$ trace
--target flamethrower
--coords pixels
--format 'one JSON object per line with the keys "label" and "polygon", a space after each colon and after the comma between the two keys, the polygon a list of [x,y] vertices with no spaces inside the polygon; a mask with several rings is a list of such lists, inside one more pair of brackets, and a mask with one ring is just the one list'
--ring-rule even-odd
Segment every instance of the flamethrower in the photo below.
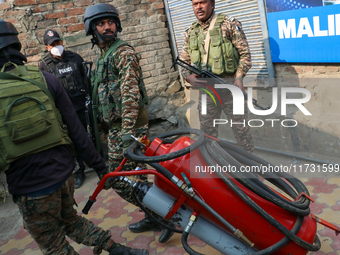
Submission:
{"label": "flamethrower", "polygon": [[[242,166],[272,166],[268,162],[235,146],[224,140],[211,137],[206,135],[200,130],[189,129],[170,132],[151,139],[151,143],[145,139],[136,141],[129,147],[121,164],[123,166],[127,159],[149,164],[155,169],[119,172],[121,167],[106,175],[101,181],[83,210],[87,214],[97,195],[102,189],[107,178],[114,177],[124,178],[131,175],[151,174],[155,176],[153,185],[127,180],[133,188],[135,201],[148,215],[150,210],[176,225],[180,229],[170,229],[182,234],[182,244],[186,251],[192,255],[200,254],[193,250],[186,241],[190,233],[224,254],[283,254],[305,255],[309,251],[316,251],[320,249],[321,243],[316,233],[317,229],[316,223],[320,223],[334,230],[336,234],[340,234],[340,229],[336,226],[312,215],[309,206],[312,200],[306,187],[301,181],[285,172],[274,173],[270,172],[246,173],[239,171]],[[209,174],[195,170],[195,166],[217,167],[233,165],[237,171],[215,171]],[[282,195],[262,182],[259,177],[263,178],[284,192],[287,196]],[[185,135],[173,141],[167,138],[186,134],[193,134],[199,137],[195,140]],[[155,218],[163,227],[170,227]]]}

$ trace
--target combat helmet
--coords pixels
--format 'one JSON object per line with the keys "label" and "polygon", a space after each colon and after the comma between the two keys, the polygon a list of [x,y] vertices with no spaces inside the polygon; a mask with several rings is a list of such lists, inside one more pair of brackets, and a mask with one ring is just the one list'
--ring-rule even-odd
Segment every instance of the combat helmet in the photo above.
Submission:
{"label": "combat helmet", "polygon": [[99,43],[103,43],[103,40],[111,40],[115,38],[116,34],[114,36],[108,35],[100,35],[96,28],[95,24],[96,20],[108,18],[109,19],[113,19],[116,24],[117,30],[116,28],[116,33],[122,31],[121,23],[119,18],[119,14],[116,8],[112,5],[103,3],[99,3],[94,5],[87,8],[84,14],[84,19],[86,36],[92,34],[93,36],[92,40],[93,46],[96,42],[97,43],[95,39],[96,37],[98,39]]}
{"label": "combat helmet", "polygon": [[12,23],[4,21],[5,20],[0,19],[0,50],[8,46],[10,46],[15,49],[19,51],[20,51],[22,46],[17,36],[18,34],[18,32]]}

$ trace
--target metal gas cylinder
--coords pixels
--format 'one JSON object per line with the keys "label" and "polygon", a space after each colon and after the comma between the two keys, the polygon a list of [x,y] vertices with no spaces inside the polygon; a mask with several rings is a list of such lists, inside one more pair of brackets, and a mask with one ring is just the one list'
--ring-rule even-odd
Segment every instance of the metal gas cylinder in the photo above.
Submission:
{"label": "metal gas cylinder", "polygon": [[[214,173],[209,173],[202,171],[208,167],[198,148],[183,156],[170,160],[159,163],[184,182],[183,172],[190,181],[192,187],[201,198],[219,214],[236,228],[242,231],[245,236],[253,242],[258,250],[264,249],[276,243],[285,237],[283,234],[269,223],[248,205],[237,195]],[[291,230],[296,222],[297,216],[269,202],[246,188],[233,178],[233,182],[246,194],[262,208],[288,229]],[[168,154],[182,149],[188,146],[195,141],[188,137],[182,137],[170,144],[163,144],[160,139],[154,139],[145,153],[146,156],[156,156]],[[303,223],[297,235],[308,243],[313,243],[316,233],[316,224],[311,215],[304,217]],[[188,198],[184,201],[184,205],[203,216],[206,219],[227,230],[220,222],[197,202],[192,199]],[[308,251],[291,240],[287,245],[280,249],[274,254],[288,255],[305,255]],[[155,177],[154,184],[177,201],[183,195],[179,190],[174,188],[159,178]]]}

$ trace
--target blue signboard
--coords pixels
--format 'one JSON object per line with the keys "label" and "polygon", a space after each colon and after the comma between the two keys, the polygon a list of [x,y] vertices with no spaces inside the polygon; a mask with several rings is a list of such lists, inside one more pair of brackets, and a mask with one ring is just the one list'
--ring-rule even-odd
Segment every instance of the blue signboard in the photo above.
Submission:
{"label": "blue signboard", "polygon": [[272,58],[272,62],[284,62],[297,63],[301,62],[324,63],[333,63],[340,62],[340,0],[266,0],[268,27]]}

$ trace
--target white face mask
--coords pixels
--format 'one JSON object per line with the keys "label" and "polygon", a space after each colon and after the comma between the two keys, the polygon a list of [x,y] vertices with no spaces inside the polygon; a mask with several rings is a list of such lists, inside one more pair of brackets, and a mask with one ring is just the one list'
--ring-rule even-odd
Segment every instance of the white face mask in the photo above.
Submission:
{"label": "white face mask", "polygon": [[51,54],[55,56],[59,56],[58,57],[62,56],[64,49],[65,48],[61,45],[60,45],[53,47],[51,50]]}

